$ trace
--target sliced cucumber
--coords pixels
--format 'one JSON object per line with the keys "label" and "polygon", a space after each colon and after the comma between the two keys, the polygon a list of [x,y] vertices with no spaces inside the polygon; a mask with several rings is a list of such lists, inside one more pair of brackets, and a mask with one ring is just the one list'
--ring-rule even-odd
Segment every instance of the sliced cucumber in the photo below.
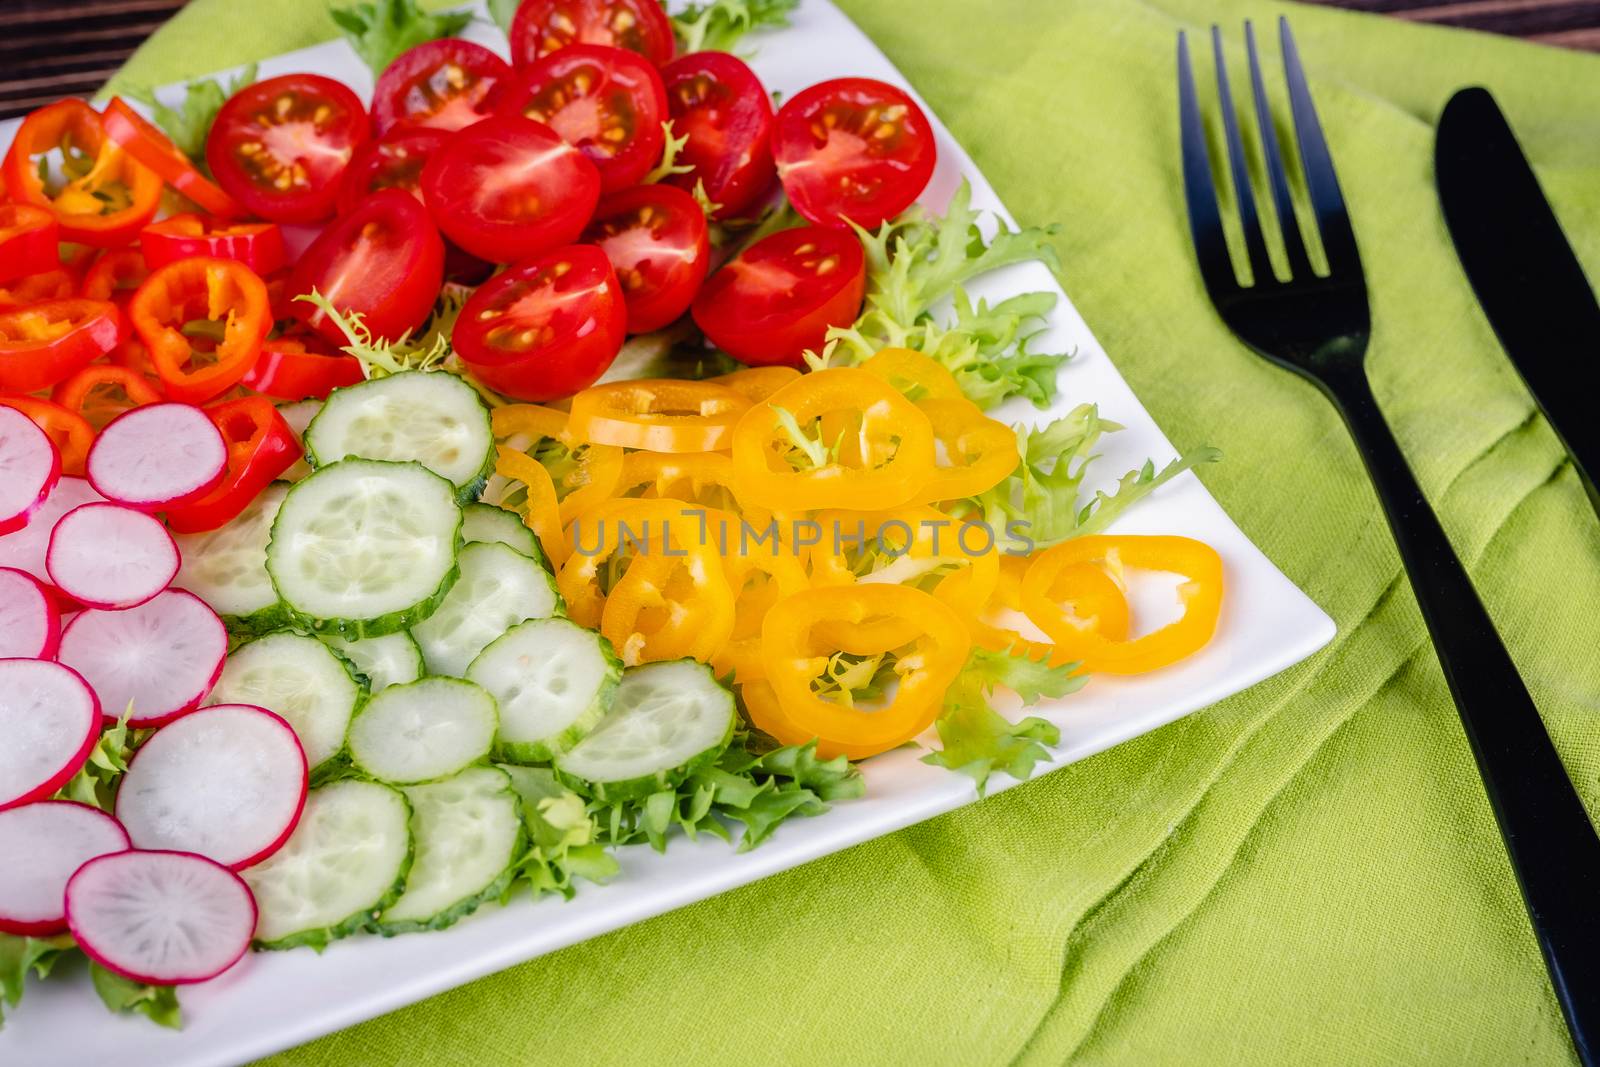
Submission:
{"label": "sliced cucumber", "polygon": [[489,412],[472,387],[451,373],[413,371],[373,379],[333,391],[305,431],[304,442],[313,467],[322,467],[349,457],[382,460],[417,461],[454,484],[463,503],[476,497],[494,463],[495,450]]}
{"label": "sliced cucumber", "polygon": [[411,827],[416,852],[403,895],[378,918],[377,930],[386,935],[421,930],[443,929],[476,910],[479,905],[500,895],[509,886],[527,841],[520,815],[519,799],[504,771],[488,767],[474,767],[441,782],[409,787],[403,790],[412,807]]}
{"label": "sliced cucumber", "polygon": [[421,649],[429,673],[460,677],[483,648],[514,625],[527,619],[551,617],[563,609],[552,577],[538,563],[501,543],[465,544],[458,558],[460,577],[436,611],[410,631]]}
{"label": "sliced cucumber", "polygon": [[715,679],[709,667],[690,659],[649,664],[627,670],[614,694],[612,708],[593,731],[568,752],[555,758],[555,768],[574,788],[598,800],[607,801],[638,797],[673,787],[701,767],[716,759],[730,742],[737,718],[732,694]]}
{"label": "sliced cucumber", "polygon": [[351,662],[356,671],[367,677],[369,690],[375,693],[390,686],[414,681],[422,676],[424,670],[420,648],[408,632],[401,631],[390,634],[354,641],[334,635],[323,635],[321,639]]}
{"label": "sliced cucumber", "polygon": [[370,927],[380,912],[400,897],[412,862],[409,804],[401,792],[386,785],[355,779],[345,779],[310,790],[296,829],[282,848],[266,860],[241,873],[255,895],[259,914],[254,941],[260,948],[279,949],[310,946],[320,951],[328,942]]}
{"label": "sliced cucumber", "polygon": [[533,531],[525,525],[517,514],[509,510],[489,504],[474,502],[463,506],[463,540],[468,543],[482,542],[486,543],[499,542],[507,545],[519,553],[543,564],[544,558]]}
{"label": "sliced cucumber", "polygon": [[265,708],[283,717],[293,728],[302,745],[309,767],[314,770],[341,751],[352,715],[367,691],[363,679],[356,678],[348,661],[316,638],[290,631],[278,631],[242,644],[229,654],[220,677],[206,704],[250,704]]}
{"label": "sliced cucumber", "polygon": [[600,722],[610,705],[623,668],[607,639],[562,617],[522,622],[489,644],[472,662],[464,675],[491,693],[500,705],[499,754],[511,762],[542,762],[574,746]]}
{"label": "sliced cucumber", "polygon": [[358,639],[403,630],[428,617],[443,599],[456,579],[461,517],[450,483],[419,464],[347,459],[318,470],[287,492],[273,525],[265,562],[275,590],[299,623],[313,630]]}
{"label": "sliced cucumber", "polygon": [[290,486],[275,482],[262,491],[237,517],[214,531],[174,536],[183,562],[174,584],[199,596],[218,613],[233,632],[247,634],[264,632],[283,625],[286,615],[264,566],[272,524]]}
{"label": "sliced cucumber", "polygon": [[[277,409],[289,425],[299,443],[304,448],[304,435],[309,424],[323,406],[323,401],[319,399],[306,399],[299,401],[279,405]],[[281,476],[284,481],[296,482],[309,475],[312,469],[306,457],[303,455]]]}
{"label": "sliced cucumber", "polygon": [[454,678],[428,677],[407,684],[392,686],[373,696],[353,719],[348,730],[348,746],[353,765],[376,779],[398,785],[410,785],[443,779],[487,758],[494,741],[497,723],[496,703],[492,695],[473,683]]}

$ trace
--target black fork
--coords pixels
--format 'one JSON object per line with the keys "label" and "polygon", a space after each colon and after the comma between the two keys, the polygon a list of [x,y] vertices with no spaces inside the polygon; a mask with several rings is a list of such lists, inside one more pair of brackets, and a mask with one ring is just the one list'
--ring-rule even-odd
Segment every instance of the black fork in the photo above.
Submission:
{"label": "black fork", "polygon": [[1302,238],[1274,128],[1252,27],[1245,23],[1254,110],[1272,203],[1283,238],[1288,278],[1274,274],[1255,201],[1216,27],[1212,33],[1222,125],[1250,276],[1242,283],[1230,259],[1185,34],[1179,33],[1177,56],[1183,177],[1191,231],[1204,284],[1223,321],[1249,348],[1317,385],[1347,424],[1377,490],[1478,766],[1556,994],[1581,1061],[1593,1066],[1600,1035],[1600,843],[1524,684],[1374,400],[1363,366],[1370,330],[1367,291],[1355,237],[1288,24],[1280,18],[1281,49],[1300,168],[1327,264],[1326,274],[1314,271]]}

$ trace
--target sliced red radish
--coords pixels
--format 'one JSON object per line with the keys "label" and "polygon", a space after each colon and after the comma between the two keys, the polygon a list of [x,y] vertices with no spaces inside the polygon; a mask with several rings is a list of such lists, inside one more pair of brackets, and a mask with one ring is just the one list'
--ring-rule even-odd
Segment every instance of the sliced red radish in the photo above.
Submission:
{"label": "sliced red radish", "polygon": [[0,566],[21,570],[43,581],[47,580],[46,557],[49,540],[56,522],[69,511],[85,503],[105,500],[82,477],[62,476],[43,503],[34,510],[25,526],[11,533],[0,536]]}
{"label": "sliced red radish", "polygon": [[0,536],[18,530],[27,524],[31,515],[47,498],[60,477],[60,454],[51,439],[30,419],[14,408],[0,406]]}
{"label": "sliced red radish", "polygon": [[291,834],[305,801],[309,769],[301,746],[291,726],[278,715],[250,704],[220,704],[196,711],[155,732],[137,752],[117,791],[116,812],[137,848],[194,851],[238,871],[273,854]]}
{"label": "sliced red radish", "polygon": [[74,616],[62,632],[57,658],[77,670],[95,688],[108,718],[120,718],[131,702],[130,726],[158,726],[193,710],[216,683],[226,655],[227,635],[223,623],[203,601],[186,591],[169,589],[136,607],[120,610],[88,609]]}
{"label": "sliced red radish", "polygon": [[95,807],[71,801],[42,801],[0,812],[0,854],[9,861],[0,865],[0,931],[25,936],[48,936],[67,930],[63,893],[70,877],[88,860],[132,847],[126,833],[116,819]]}
{"label": "sliced red radish", "polygon": [[60,635],[60,620],[57,605],[42,583],[24,571],[0,567],[0,659],[13,658],[49,659],[55,657]]}
{"label": "sliced red radish", "polygon": [[217,486],[226,471],[227,450],[221,433],[204,411],[192,405],[170,402],[135,407],[114,419],[102,429],[88,452],[85,471],[94,488],[109,500],[145,510],[157,510],[193,502]]}
{"label": "sliced red radish", "polygon": [[248,948],[257,920],[257,907],[248,886],[232,871],[202,856],[174,851],[125,851],[89,860],[67,882],[64,897],[68,928],[80,948],[99,965],[132,981],[156,985],[189,984],[213,978],[236,963]]}
{"label": "sliced red radish", "polygon": [[129,608],[148,601],[167,587],[175,576],[181,561],[176,544],[161,521],[144,512],[112,503],[93,503],[79,506],[56,522],[45,560],[50,578],[61,590],[87,606],[98,608]]}
{"label": "sliced red radish", "polygon": [[100,705],[93,690],[76,671],[55,662],[32,659],[0,659],[0,811],[49,796],[64,785],[83,765],[98,736],[101,720]]}

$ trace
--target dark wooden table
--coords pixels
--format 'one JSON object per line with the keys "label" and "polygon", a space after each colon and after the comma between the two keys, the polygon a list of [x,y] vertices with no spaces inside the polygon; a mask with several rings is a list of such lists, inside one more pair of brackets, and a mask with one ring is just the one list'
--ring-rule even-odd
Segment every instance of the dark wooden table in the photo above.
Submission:
{"label": "dark wooden table", "polygon": [[[65,95],[88,95],[101,85],[166,18],[183,6],[186,0],[0,0],[0,118],[22,113]],[[1600,51],[1600,0],[1317,0],[1334,5],[1408,19],[1523,37],[1557,46]]]}

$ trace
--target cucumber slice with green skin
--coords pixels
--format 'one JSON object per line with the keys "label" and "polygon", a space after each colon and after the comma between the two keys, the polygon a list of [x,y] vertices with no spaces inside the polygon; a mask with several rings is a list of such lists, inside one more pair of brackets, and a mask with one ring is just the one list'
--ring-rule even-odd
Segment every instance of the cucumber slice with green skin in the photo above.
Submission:
{"label": "cucumber slice with green skin", "polygon": [[558,775],[574,789],[602,802],[637,798],[677,786],[697,769],[714,761],[730,743],[737,719],[732,693],[721,685],[706,665],[688,659],[648,664],[627,670],[614,694],[612,707],[596,728],[572,749],[554,760]]}
{"label": "cucumber slice with green skin", "polygon": [[607,639],[562,617],[522,622],[489,644],[468,667],[465,677],[490,691],[500,706],[500,724],[497,753],[508,762],[529,763],[545,761],[572,748],[598,725],[611,705],[623,666]]}
{"label": "cucumber slice with green skin", "polygon": [[372,697],[350,723],[347,742],[353,766],[374,778],[396,785],[412,785],[445,779],[488,757],[494,741],[498,721],[495,700],[487,691],[470,682],[454,678],[432,677],[390,687]]}
{"label": "cucumber slice with green skin", "polygon": [[461,518],[451,483],[417,463],[347,460],[320,469],[288,491],[273,523],[265,564],[278,595],[299,624],[318,633],[333,633],[351,639],[379,636],[411,627],[431,615],[456,581]]}
{"label": "cucumber slice with green skin", "polygon": [[[313,398],[280,405],[276,408],[291,428],[297,441],[303,446],[305,432],[311,421],[324,405],[322,400]],[[303,454],[297,461],[280,476],[283,481],[297,482],[308,476],[313,469]]]}
{"label": "cucumber slice with green skin", "polygon": [[284,949],[309,945],[319,951],[329,942],[371,927],[380,913],[401,896],[413,859],[409,803],[401,792],[389,786],[358,779],[344,779],[311,790],[294,833],[277,853],[242,874],[255,896],[259,912],[254,944],[261,949]]}
{"label": "cucumber slice with green skin", "polygon": [[174,535],[183,562],[173,584],[199,596],[220,616],[231,632],[246,635],[266,632],[283,626],[287,616],[267,573],[264,563],[272,525],[290,485],[276,481],[263,490],[237,517],[216,530],[196,534]]}
{"label": "cucumber slice with green skin", "polygon": [[309,766],[313,772],[341,751],[351,718],[367,691],[364,678],[358,677],[347,660],[316,638],[285,629],[241,644],[227,657],[220,678],[205,703],[210,704],[247,704],[267,708],[286,720],[299,738]]}
{"label": "cucumber slice with green skin", "polygon": [[553,579],[538,563],[501,543],[465,544],[458,558],[460,577],[431,617],[411,629],[430,673],[460,678],[483,648],[514,625],[529,619],[550,617],[564,610]]}
{"label": "cucumber slice with green skin", "polygon": [[370,380],[332,391],[304,433],[304,442],[311,465],[319,468],[350,457],[380,460],[417,461],[454,484],[463,503],[476,498],[494,464],[495,446],[488,409],[470,385],[450,373],[411,371]]}
{"label": "cucumber slice with green skin", "polygon": [[403,789],[412,806],[411,828],[416,851],[404,893],[379,918],[375,929],[384,935],[446,928],[504,892],[515,876],[515,865],[526,849],[527,835],[520,816],[519,799],[506,773],[496,768],[474,767],[443,781]]}
{"label": "cucumber slice with green skin", "polygon": [[390,634],[353,641],[334,635],[322,635],[322,640],[350,661],[358,673],[366,676],[370,693],[376,693],[392,685],[415,681],[423,675],[424,667],[421,652],[414,639],[405,630]]}
{"label": "cucumber slice with green skin", "polygon": [[468,543],[501,543],[543,565],[545,561],[533,531],[527,527],[515,512],[489,504],[474,502],[463,506],[463,540]]}

